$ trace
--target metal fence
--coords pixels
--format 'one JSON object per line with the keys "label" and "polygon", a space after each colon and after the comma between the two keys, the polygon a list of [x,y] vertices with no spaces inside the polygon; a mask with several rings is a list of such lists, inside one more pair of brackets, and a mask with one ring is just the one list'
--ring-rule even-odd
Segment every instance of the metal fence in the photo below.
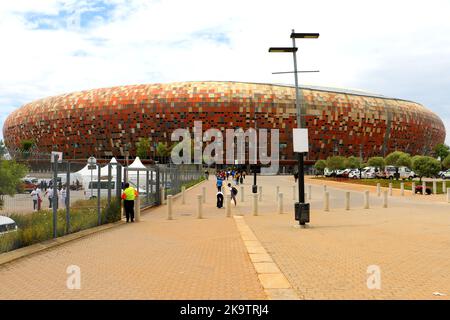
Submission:
{"label": "metal fence", "polygon": [[27,186],[13,196],[3,196],[3,204],[0,210],[0,216],[6,216],[15,221],[19,229],[4,233],[0,232],[0,253],[49,239],[54,238],[103,224],[117,221],[122,219],[121,195],[126,181],[139,192],[140,202],[142,208],[161,204],[162,195],[175,195],[181,191],[182,185],[187,187],[196,183],[203,179],[202,169],[194,166],[177,166],[173,167],[155,166],[136,168],[127,168],[118,163],[97,164],[89,166],[82,162],[52,161],[48,159],[40,163],[39,168],[46,173],[35,172],[28,174]]}

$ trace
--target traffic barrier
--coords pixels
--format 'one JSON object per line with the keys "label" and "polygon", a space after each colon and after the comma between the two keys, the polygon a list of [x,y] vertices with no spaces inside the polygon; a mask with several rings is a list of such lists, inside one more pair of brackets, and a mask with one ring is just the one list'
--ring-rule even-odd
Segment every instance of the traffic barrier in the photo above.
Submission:
{"label": "traffic barrier", "polygon": [[202,219],[202,196],[203,195],[199,194],[197,196],[197,217],[198,219]]}
{"label": "traffic barrier", "polygon": [[447,188],[447,202],[450,203],[450,188]]}
{"label": "traffic barrier", "polygon": [[422,195],[425,195],[426,193],[426,183],[424,180],[422,183]]}
{"label": "traffic barrier", "polygon": [[381,195],[381,184],[379,183],[377,183],[377,196],[380,197]]}
{"label": "traffic barrier", "polygon": [[330,210],[329,207],[329,193],[327,190],[324,194],[324,211],[328,211]]}
{"label": "traffic barrier", "polygon": [[364,194],[364,209],[368,209],[370,208],[369,201],[369,195],[370,195],[369,191],[365,191]]}
{"label": "traffic barrier", "polygon": [[389,183],[389,196],[392,196],[392,183]]}
{"label": "traffic barrier", "polygon": [[225,197],[226,201],[225,206],[226,204],[226,215],[227,217],[231,217],[231,195],[226,195]]}
{"label": "traffic barrier", "polygon": [[412,188],[411,189],[413,197],[415,194],[415,186],[416,188],[415,182],[412,182]]}
{"label": "traffic barrier", "polygon": [[404,182],[401,182],[400,184],[400,188],[401,196],[404,196]]}
{"label": "traffic barrier", "polygon": [[388,193],[389,192],[385,191],[383,193],[383,208],[387,208],[388,206]]}
{"label": "traffic barrier", "polygon": [[350,192],[348,191],[346,191],[345,196],[345,208],[346,210],[350,210]]}
{"label": "traffic barrier", "polygon": [[241,186],[240,190],[241,192],[241,202],[244,202],[245,201],[244,190],[244,186]]}
{"label": "traffic barrier", "polygon": [[136,197],[134,202],[135,206],[135,221],[138,222],[140,221],[141,210],[140,203],[140,197],[138,197],[140,196]]}
{"label": "traffic barrier", "polygon": [[168,220],[172,220],[173,219],[172,216],[172,195],[168,195],[167,198],[167,212]]}
{"label": "traffic barrier", "polygon": [[258,215],[258,195],[259,194],[255,193],[253,195],[253,209],[252,207],[253,211],[253,215],[256,216]]}
{"label": "traffic barrier", "polygon": [[433,180],[433,194],[437,194],[437,181],[435,180]]}
{"label": "traffic barrier", "polygon": [[279,193],[278,196],[278,214],[282,214],[283,212],[283,193]]}
{"label": "traffic barrier", "polygon": [[186,188],[185,186],[182,186],[181,190],[182,192],[182,204],[184,205],[186,202],[185,194]]}

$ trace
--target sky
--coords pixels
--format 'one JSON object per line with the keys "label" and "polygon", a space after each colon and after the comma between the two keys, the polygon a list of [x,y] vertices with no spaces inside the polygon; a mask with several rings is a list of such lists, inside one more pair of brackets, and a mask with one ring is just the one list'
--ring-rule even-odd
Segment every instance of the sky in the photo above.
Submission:
{"label": "sky", "polygon": [[[418,102],[439,115],[450,133],[450,0],[444,0],[395,0],[362,1],[358,0],[279,0],[275,1],[231,0],[224,1],[206,0],[113,0],[107,1],[89,0],[16,0],[0,2],[0,125],[1,129],[8,114],[22,105],[40,98],[81,90],[131,84],[205,80],[258,82],[294,84],[293,74],[275,75],[271,72],[293,71],[292,55],[279,53],[267,53],[270,46],[292,46],[290,35],[292,28],[297,32],[319,32],[321,37],[317,40],[307,39],[297,41],[299,70],[320,70],[320,73],[301,73],[298,82],[305,84],[357,89]],[[449,133],[445,142],[450,143]]]}

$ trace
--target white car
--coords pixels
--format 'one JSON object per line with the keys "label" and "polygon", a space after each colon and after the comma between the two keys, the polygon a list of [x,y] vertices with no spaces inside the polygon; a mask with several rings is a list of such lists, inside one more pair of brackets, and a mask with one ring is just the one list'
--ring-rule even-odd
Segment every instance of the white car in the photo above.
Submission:
{"label": "white car", "polygon": [[450,169],[447,170],[442,172],[441,171],[440,177],[445,180],[445,179],[449,179],[450,177]]}
{"label": "white car", "polygon": [[363,179],[372,179],[376,178],[376,174],[377,172],[375,167],[366,167],[364,168],[363,169],[361,175]]}
{"label": "white car", "polygon": [[359,179],[360,177],[360,170],[358,169],[353,169],[349,172],[348,177],[348,178],[353,179]]}
{"label": "white car", "polygon": [[0,216],[0,235],[8,233],[17,231],[18,227],[15,221],[12,219],[8,217],[4,216]]}

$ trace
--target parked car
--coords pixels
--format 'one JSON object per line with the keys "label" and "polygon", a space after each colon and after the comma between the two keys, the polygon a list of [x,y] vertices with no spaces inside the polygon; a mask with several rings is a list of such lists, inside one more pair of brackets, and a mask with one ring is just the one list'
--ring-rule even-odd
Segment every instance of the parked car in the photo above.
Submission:
{"label": "parked car", "polygon": [[36,183],[33,183],[33,181],[28,179],[22,179],[21,191],[27,193],[31,193],[37,185]]}
{"label": "parked car", "polygon": [[10,218],[5,216],[0,216],[0,235],[1,235],[12,232],[16,232],[18,228],[17,224],[16,223],[13,219]]}
{"label": "parked car", "polygon": [[[418,193],[422,194],[423,192],[423,187],[422,185],[418,185],[415,187],[415,191],[416,195]],[[428,195],[430,195],[432,192],[430,188],[428,187],[426,187],[425,192]]]}
{"label": "parked car", "polygon": [[325,168],[324,171],[324,176],[327,177],[332,177],[336,176],[336,171],[328,169],[329,168]]}
{"label": "parked car", "polygon": [[403,166],[399,167],[398,169],[394,166],[386,166],[384,170],[384,177],[387,179],[391,179],[391,180],[395,178],[404,180],[407,179],[411,180],[415,177],[415,173],[407,167]]}
{"label": "parked car", "polygon": [[376,178],[376,168],[374,167],[364,167],[362,171],[361,175],[363,179],[372,179]]}
{"label": "parked car", "polygon": [[348,169],[339,169],[335,171],[335,176],[338,177],[345,177],[346,171]]}
{"label": "parked car", "polygon": [[439,174],[440,178],[441,178],[445,180],[445,179],[449,179],[450,177],[450,169],[449,169],[445,171],[443,171]]}
{"label": "parked car", "polygon": [[359,179],[360,177],[360,170],[358,169],[352,169],[348,174],[348,178],[353,179]]}

